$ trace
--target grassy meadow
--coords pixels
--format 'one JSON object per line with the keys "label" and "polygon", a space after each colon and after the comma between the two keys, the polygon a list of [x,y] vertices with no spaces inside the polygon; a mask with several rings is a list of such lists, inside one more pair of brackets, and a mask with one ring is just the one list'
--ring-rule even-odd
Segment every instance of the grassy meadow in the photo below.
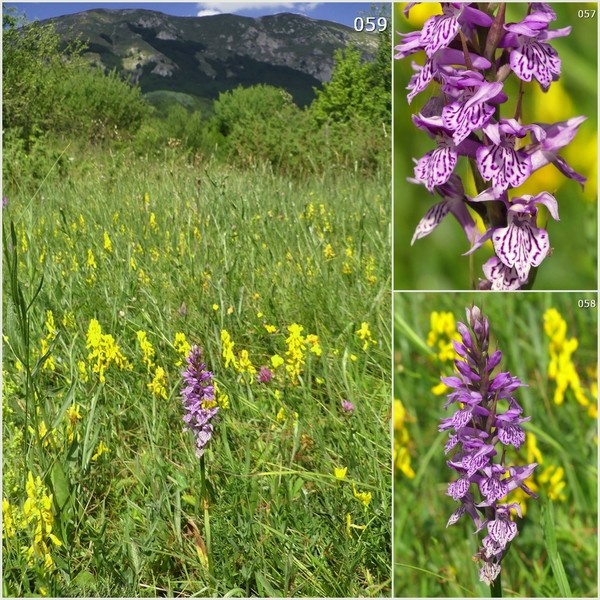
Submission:
{"label": "grassy meadow", "polygon": [[597,478],[597,294],[585,293],[547,293],[491,294],[481,293],[427,293],[395,294],[394,305],[395,488],[394,493],[394,590],[397,597],[490,597],[490,588],[479,580],[479,566],[471,560],[482,541],[468,515],[447,529],[445,525],[457,505],[447,493],[447,486],[457,475],[447,466],[444,451],[449,432],[438,433],[439,420],[453,414],[452,407],[444,411],[445,393],[440,387],[440,375],[450,376],[454,371],[452,339],[460,339],[455,328],[456,321],[466,322],[465,308],[475,303],[490,320],[490,352],[499,347],[503,357],[498,369],[519,377],[528,387],[520,388],[514,395],[531,420],[523,424],[527,441],[517,450],[509,448],[506,456],[507,464],[521,465],[539,463],[527,485],[539,495],[539,501],[513,491],[507,500],[520,502],[525,515],[517,520],[519,531],[502,563],[502,585],[504,597],[598,597]]}
{"label": "grassy meadow", "polygon": [[[262,167],[240,170],[207,159],[197,165],[168,146],[160,159],[139,157],[122,149],[65,150],[69,176],[51,168],[39,185],[4,185],[8,204],[3,210],[3,596],[386,596],[391,590],[390,321],[390,176],[384,173],[368,178],[349,172],[291,180]],[[180,391],[186,352],[191,344],[198,344],[217,384],[218,421],[204,457],[208,485],[204,488],[191,434],[183,431]],[[274,375],[267,381],[258,381],[263,366]],[[353,413],[342,409],[342,399],[353,403]]]}

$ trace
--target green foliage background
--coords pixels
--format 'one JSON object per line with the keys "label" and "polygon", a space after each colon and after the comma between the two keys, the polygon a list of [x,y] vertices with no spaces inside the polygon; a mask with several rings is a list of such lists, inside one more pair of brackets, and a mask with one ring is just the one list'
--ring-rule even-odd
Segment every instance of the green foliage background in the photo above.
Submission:
{"label": "green foliage background", "polygon": [[[540,172],[526,193],[534,194],[546,190],[556,195],[559,207],[560,223],[549,218],[548,230],[553,253],[541,264],[533,289],[596,289],[597,262],[597,19],[578,18],[578,10],[596,8],[596,4],[574,3],[551,4],[557,15],[557,20],[551,24],[551,29],[572,26],[571,35],[551,41],[562,60],[562,73],[559,82],[562,93],[554,96],[553,83],[548,94],[539,93],[537,81],[525,85],[523,122],[555,122],[579,115],[588,116],[571,145],[560,152],[570,164],[589,179],[584,194],[576,182],[565,178],[552,165]],[[410,115],[419,111],[431,95],[434,84],[415,98],[410,106],[406,102],[406,86],[413,72],[411,65],[413,58],[422,65],[422,60],[417,56],[394,61],[394,199],[394,290],[469,289],[483,277],[481,266],[494,252],[489,245],[475,252],[473,259],[461,255],[470,248],[461,227],[449,214],[432,234],[410,245],[415,228],[428,209],[439,200],[439,196],[432,196],[424,187],[407,182],[405,178],[413,176],[413,158],[419,158],[433,148],[433,140],[413,126]],[[403,5],[395,4],[394,11],[396,30],[406,32],[417,28],[410,25],[402,13]],[[520,21],[527,12],[527,4],[511,3],[507,9],[507,21]],[[507,106],[514,108],[517,88],[513,76],[507,81],[509,101],[501,109],[506,116]],[[456,170],[467,183],[471,181],[467,163],[461,157]]]}

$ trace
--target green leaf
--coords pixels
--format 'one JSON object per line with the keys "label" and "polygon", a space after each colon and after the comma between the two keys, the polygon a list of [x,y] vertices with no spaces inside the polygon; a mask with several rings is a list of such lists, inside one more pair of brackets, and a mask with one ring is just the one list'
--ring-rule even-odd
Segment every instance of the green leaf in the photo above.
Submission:
{"label": "green leaf", "polygon": [[59,462],[55,462],[52,468],[51,474],[51,478],[54,497],[57,506],[61,514],[70,498],[70,487],[64,472],[62,466]]}
{"label": "green leaf", "polygon": [[548,500],[542,507],[542,517],[544,528],[544,535],[546,543],[546,547],[554,575],[562,597],[571,597],[571,591],[561,558],[557,548],[556,535],[554,521],[554,511],[552,501]]}

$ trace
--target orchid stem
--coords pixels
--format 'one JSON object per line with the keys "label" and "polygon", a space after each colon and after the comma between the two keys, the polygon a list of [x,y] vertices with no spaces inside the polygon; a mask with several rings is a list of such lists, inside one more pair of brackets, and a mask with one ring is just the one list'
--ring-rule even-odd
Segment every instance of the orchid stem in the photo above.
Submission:
{"label": "orchid stem", "polygon": [[212,576],[213,570],[211,536],[209,512],[209,504],[208,489],[206,483],[206,476],[205,457],[203,454],[200,460],[201,486],[201,500],[204,512],[204,528],[206,540],[207,558],[209,572]]}
{"label": "orchid stem", "polygon": [[502,592],[501,573],[499,573],[496,578],[492,583],[491,588],[491,597],[494,598],[501,598],[502,596]]}

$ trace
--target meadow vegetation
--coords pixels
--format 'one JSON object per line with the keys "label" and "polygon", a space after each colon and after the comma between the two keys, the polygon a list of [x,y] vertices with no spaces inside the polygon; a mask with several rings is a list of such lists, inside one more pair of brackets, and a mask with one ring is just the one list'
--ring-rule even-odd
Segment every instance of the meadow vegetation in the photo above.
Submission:
{"label": "meadow vegetation", "polygon": [[[345,119],[311,107],[301,111],[277,88],[239,89],[221,96],[207,116],[176,105],[157,110],[117,75],[90,70],[72,48],[66,61],[51,28],[18,29],[5,15],[4,59],[3,358],[3,594],[65,596],[388,596],[391,582],[390,329],[390,227],[389,114],[370,110]],[[209,491],[206,503],[192,437],[183,428],[180,394],[185,357],[192,344],[197,344],[215,377],[219,422],[204,457]],[[334,93],[326,86],[315,105]],[[365,77],[374,77],[371,69],[358,64]]]}

